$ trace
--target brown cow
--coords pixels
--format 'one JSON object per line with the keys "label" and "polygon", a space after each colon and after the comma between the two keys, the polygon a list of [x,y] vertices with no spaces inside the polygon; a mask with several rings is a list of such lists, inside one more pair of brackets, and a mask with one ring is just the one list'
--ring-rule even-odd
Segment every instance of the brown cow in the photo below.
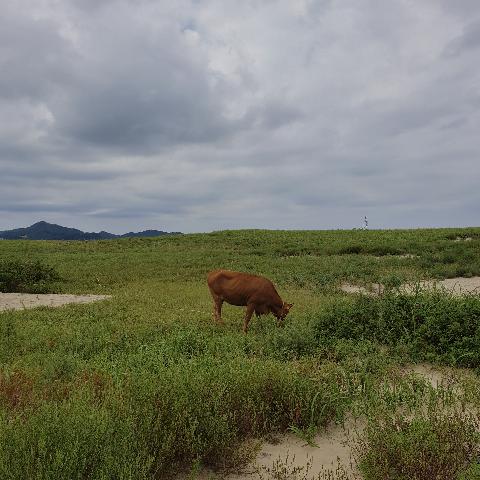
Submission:
{"label": "brown cow", "polygon": [[209,273],[207,280],[210,291],[214,301],[214,316],[217,322],[223,323],[221,316],[221,309],[224,301],[232,305],[241,306],[247,306],[243,326],[243,332],[247,332],[249,322],[253,313],[258,316],[271,313],[280,321],[284,320],[293,304],[289,304],[282,301],[271,281],[264,277],[243,273],[225,270],[217,270]]}

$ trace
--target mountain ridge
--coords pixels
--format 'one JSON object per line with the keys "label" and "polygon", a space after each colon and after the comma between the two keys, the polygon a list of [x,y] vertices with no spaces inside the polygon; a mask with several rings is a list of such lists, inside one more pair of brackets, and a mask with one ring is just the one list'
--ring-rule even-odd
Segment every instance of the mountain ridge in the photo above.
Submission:
{"label": "mountain ridge", "polygon": [[139,232],[130,232],[119,235],[110,233],[105,231],[95,232],[84,232],[75,228],[66,227],[56,224],[49,223],[45,221],[39,221],[28,227],[19,228],[15,229],[0,231],[0,239],[9,240],[19,239],[40,240],[100,240],[121,238],[144,237],[154,237],[168,235],[181,234],[181,232],[168,232],[156,230],[146,230]]}

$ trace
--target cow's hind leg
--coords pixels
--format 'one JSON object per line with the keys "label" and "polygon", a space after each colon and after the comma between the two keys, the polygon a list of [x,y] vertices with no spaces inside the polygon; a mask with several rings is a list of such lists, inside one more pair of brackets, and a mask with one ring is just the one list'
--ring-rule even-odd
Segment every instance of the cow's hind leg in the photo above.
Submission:
{"label": "cow's hind leg", "polygon": [[221,317],[221,315],[222,305],[224,300],[219,296],[210,288],[210,293],[211,293],[214,304],[213,316],[215,321],[222,324],[224,323]]}
{"label": "cow's hind leg", "polygon": [[213,316],[215,321],[221,324],[223,324],[224,323],[221,317],[221,313],[223,301],[223,299],[222,299],[216,295],[212,294],[214,305]]}
{"label": "cow's hind leg", "polygon": [[223,300],[217,297],[214,301],[214,310],[215,320],[221,324],[225,323],[224,322],[221,317],[221,313],[223,302]]}
{"label": "cow's hind leg", "polygon": [[253,314],[255,309],[255,307],[253,304],[249,304],[246,309],[243,327],[243,332],[246,333],[247,333],[248,327],[248,325]]}

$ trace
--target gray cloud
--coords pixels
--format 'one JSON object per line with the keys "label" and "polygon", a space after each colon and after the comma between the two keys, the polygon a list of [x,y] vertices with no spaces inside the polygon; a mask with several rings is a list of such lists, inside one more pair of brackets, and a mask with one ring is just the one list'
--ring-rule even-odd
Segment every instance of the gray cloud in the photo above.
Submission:
{"label": "gray cloud", "polygon": [[304,0],[293,2],[283,0],[240,2],[179,0],[173,4],[145,0],[65,1],[8,0],[2,7],[0,31],[0,230],[43,219],[91,231],[101,229],[119,232],[147,228],[189,231],[247,227],[286,228],[334,228],[359,226],[364,215],[369,215],[372,227],[393,227],[478,224],[479,193],[475,180],[479,175],[480,69],[474,59],[480,45],[478,2],[429,1],[418,4],[370,0],[365,3]]}
{"label": "gray cloud", "polygon": [[6,99],[40,101],[55,93],[56,89],[73,81],[74,59],[75,52],[58,30],[58,24],[49,18],[35,19],[23,14],[19,14],[20,5],[16,6],[13,2],[6,2],[2,7],[2,15],[0,19],[0,45],[2,45],[2,54],[1,58],[2,74],[0,78],[0,98]]}
{"label": "gray cloud", "polygon": [[460,55],[464,53],[468,53],[479,48],[480,46],[480,20],[476,20],[467,24],[460,35],[455,38],[446,46],[445,53],[446,57],[452,57]]}

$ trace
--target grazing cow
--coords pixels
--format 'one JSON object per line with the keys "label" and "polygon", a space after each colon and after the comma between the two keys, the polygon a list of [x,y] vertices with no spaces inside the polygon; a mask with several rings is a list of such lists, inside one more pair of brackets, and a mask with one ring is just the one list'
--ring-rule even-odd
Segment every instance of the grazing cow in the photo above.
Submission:
{"label": "grazing cow", "polygon": [[247,331],[249,322],[253,313],[258,316],[271,313],[280,321],[284,320],[293,304],[289,304],[282,301],[271,281],[264,277],[243,273],[225,270],[215,270],[208,274],[207,282],[214,302],[214,316],[216,321],[223,323],[221,316],[221,309],[224,301],[232,305],[239,306],[246,306],[243,328],[245,334]]}

